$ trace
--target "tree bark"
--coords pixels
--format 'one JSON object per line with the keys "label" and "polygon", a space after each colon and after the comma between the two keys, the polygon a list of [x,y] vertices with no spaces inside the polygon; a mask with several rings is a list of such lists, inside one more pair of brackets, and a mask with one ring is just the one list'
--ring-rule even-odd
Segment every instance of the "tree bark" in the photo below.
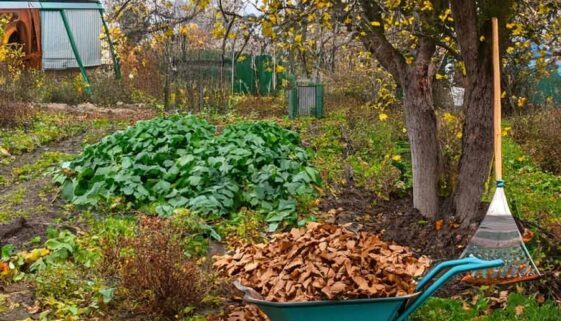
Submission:
{"label": "tree bark", "polygon": [[438,213],[438,151],[436,117],[432,105],[417,96],[422,89],[416,85],[411,86],[406,86],[404,104],[409,139],[411,147],[411,151],[413,182],[413,206],[423,215],[430,218],[435,218]]}
{"label": "tree bark", "polygon": [[[464,102],[465,117],[462,141],[462,153],[458,167],[458,183],[454,195],[454,204],[456,216],[467,226],[477,214],[484,189],[484,184],[488,177],[493,154],[493,123],[492,92],[490,71],[488,66],[482,65],[480,72],[468,76],[468,86],[466,90]],[[489,62],[481,61],[483,65]]]}
{"label": "tree bark", "polygon": [[[413,205],[424,217],[433,218],[437,216],[439,207],[438,196],[438,170],[439,148],[437,138],[436,116],[433,105],[432,92],[432,74],[429,70],[432,64],[432,57],[436,49],[435,42],[428,37],[419,37],[419,44],[413,64],[407,64],[403,55],[388,41],[383,32],[383,28],[366,28],[362,29],[369,35],[362,38],[363,44],[380,62],[383,67],[391,73],[404,90],[404,97],[403,102],[410,145],[413,171]],[[383,21],[380,8],[375,2],[367,0],[361,0],[362,8],[370,21]]]}
{"label": "tree bark", "polygon": [[438,170],[439,148],[437,138],[437,123],[433,104],[432,87],[432,79],[430,71],[431,59],[435,49],[434,43],[428,39],[421,39],[415,63],[406,67],[405,77],[401,81],[404,92],[404,106],[409,139],[411,147],[411,151],[413,182],[413,206],[423,215],[430,218],[435,218],[438,214],[439,207],[438,194]]}
{"label": "tree bark", "polygon": [[[488,177],[493,154],[493,114],[492,71],[490,25],[489,21],[480,24],[477,17],[477,5],[475,1],[454,0],[451,4],[457,31],[458,40],[467,75],[463,109],[465,114],[462,142],[462,153],[458,167],[458,182],[453,197],[453,203],[455,214],[465,227],[477,216],[482,195],[484,191],[484,184]],[[485,35],[486,41],[479,41],[480,34]]]}

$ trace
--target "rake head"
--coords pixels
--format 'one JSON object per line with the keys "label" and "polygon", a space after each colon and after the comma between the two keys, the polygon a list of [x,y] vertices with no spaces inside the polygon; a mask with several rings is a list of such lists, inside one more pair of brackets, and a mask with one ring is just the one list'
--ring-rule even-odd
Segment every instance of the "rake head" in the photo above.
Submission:
{"label": "rake head", "polygon": [[464,276],[463,281],[468,283],[481,285],[502,284],[508,284],[521,282],[536,279],[541,276],[534,263],[528,255],[523,243],[514,247],[494,249],[488,248],[483,248],[472,245],[467,250],[470,254],[484,259],[495,258],[499,258],[503,259],[505,263],[502,267],[493,269],[475,271]]}
{"label": "rake head", "polygon": [[499,268],[474,272],[465,276],[463,280],[469,283],[476,284],[507,284],[520,282],[535,279],[541,276],[527,250],[515,221],[512,216],[502,187],[498,187],[485,217],[472,239],[471,239],[462,256],[463,257],[472,255],[486,260],[501,259],[505,262],[503,266]]}

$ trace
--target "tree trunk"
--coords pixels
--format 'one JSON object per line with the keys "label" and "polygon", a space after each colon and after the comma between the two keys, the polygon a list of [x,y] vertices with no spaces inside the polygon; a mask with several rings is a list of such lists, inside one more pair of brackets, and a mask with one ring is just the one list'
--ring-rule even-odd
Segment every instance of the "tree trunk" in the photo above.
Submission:
{"label": "tree trunk", "polygon": [[[479,207],[484,189],[484,184],[489,174],[489,169],[493,154],[493,108],[491,42],[491,30],[490,19],[479,22],[476,1],[452,0],[451,5],[458,37],[458,41],[467,74],[464,98],[464,112],[465,116],[462,143],[462,154],[458,167],[458,182],[453,198],[453,204],[456,215],[465,227],[477,216]],[[502,10],[500,14],[507,15],[510,5],[505,3],[506,10]],[[480,36],[484,34],[486,41],[480,41]],[[507,20],[502,16],[500,22]]]}
{"label": "tree trunk", "polygon": [[457,217],[466,225],[477,215],[482,195],[484,191],[484,186],[489,174],[489,170],[493,155],[493,101],[490,59],[483,58],[480,62],[480,68],[475,73],[468,75],[468,82],[464,102],[465,117],[462,142],[462,155],[460,159],[458,171],[458,184],[455,191],[454,200],[454,205]]}
{"label": "tree trunk", "polygon": [[438,213],[439,204],[438,199],[438,161],[439,149],[437,141],[437,132],[436,117],[434,112],[430,90],[430,85],[422,85],[431,81],[427,78],[421,80],[418,75],[412,77],[404,87],[404,105],[409,139],[411,147],[411,151],[413,182],[413,206],[423,215],[429,218],[435,218]]}

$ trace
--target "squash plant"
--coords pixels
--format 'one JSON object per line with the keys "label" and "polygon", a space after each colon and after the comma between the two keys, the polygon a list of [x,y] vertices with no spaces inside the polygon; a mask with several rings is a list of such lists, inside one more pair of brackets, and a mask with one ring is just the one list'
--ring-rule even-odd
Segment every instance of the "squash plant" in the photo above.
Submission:
{"label": "squash plant", "polygon": [[79,206],[95,206],[102,202],[125,201],[129,207],[151,209],[163,216],[169,216],[175,209],[185,208],[211,219],[222,217],[243,207],[253,209],[263,214],[274,230],[283,222],[296,223],[298,201],[317,197],[314,185],[321,185],[321,180],[318,171],[311,166],[311,154],[301,146],[298,134],[270,122],[240,122],[226,126],[221,133],[217,133],[216,128],[204,120],[193,116],[176,115],[138,122],[135,126],[103,138],[99,143],[88,146],[76,160],[65,163],[55,177],[55,182],[62,184],[62,194],[68,200]]}

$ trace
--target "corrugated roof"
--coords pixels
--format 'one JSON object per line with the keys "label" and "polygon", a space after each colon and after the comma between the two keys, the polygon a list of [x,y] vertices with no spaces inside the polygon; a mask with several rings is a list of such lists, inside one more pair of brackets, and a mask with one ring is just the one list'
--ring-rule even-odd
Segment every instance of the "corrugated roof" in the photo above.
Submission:
{"label": "corrugated roof", "polygon": [[13,0],[0,0],[0,10],[13,9],[81,9],[103,9],[102,3],[98,0],[47,0],[35,1]]}

